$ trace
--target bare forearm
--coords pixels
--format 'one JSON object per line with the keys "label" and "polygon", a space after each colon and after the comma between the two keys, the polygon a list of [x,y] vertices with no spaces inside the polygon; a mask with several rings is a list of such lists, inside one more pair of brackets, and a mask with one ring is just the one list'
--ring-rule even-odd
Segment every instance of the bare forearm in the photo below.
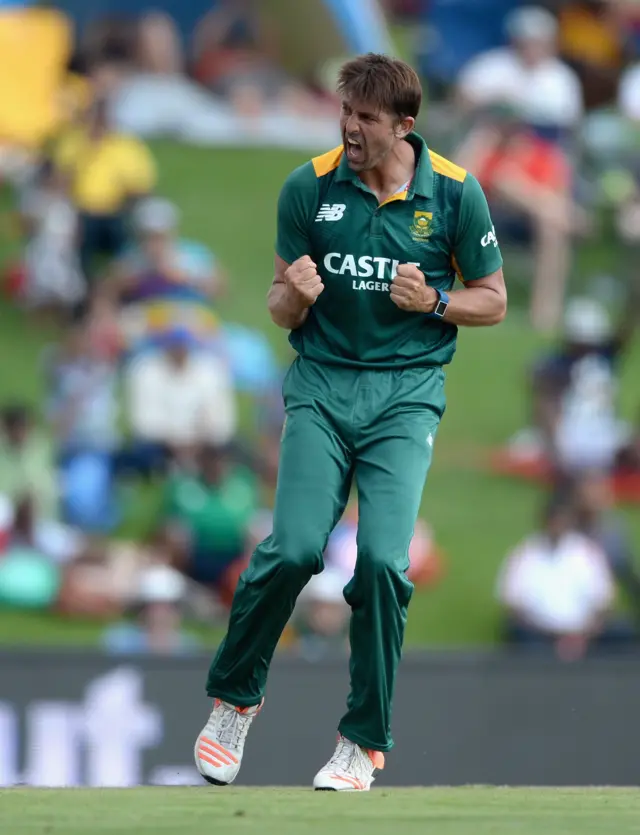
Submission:
{"label": "bare forearm", "polygon": [[449,294],[449,304],[444,317],[445,321],[455,325],[474,327],[492,326],[500,323],[505,318],[507,306],[506,297],[500,293],[488,287],[475,287],[471,286],[461,290],[454,291]]}
{"label": "bare forearm", "polygon": [[281,283],[275,283],[270,289],[268,295],[268,309],[273,322],[278,326],[284,329],[290,330],[294,330],[300,327],[307,318],[309,308],[300,301],[292,297],[286,285]]}

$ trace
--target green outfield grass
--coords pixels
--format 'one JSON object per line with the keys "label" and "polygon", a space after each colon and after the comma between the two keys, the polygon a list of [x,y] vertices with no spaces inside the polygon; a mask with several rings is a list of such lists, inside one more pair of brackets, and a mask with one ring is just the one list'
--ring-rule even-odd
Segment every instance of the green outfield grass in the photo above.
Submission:
{"label": "green outfield grass", "polygon": [[[534,525],[540,497],[533,487],[489,476],[480,466],[486,447],[502,442],[526,420],[527,398],[524,370],[540,349],[540,341],[529,331],[521,306],[525,290],[524,279],[507,265],[506,274],[511,290],[511,308],[507,321],[496,329],[463,331],[447,380],[448,407],[437,442],[434,464],[424,496],[423,514],[433,525],[446,555],[446,576],[435,590],[417,594],[410,610],[408,644],[470,645],[495,641],[500,616],[492,596],[496,573],[505,551]],[[154,145],[162,176],[160,190],[180,203],[185,233],[210,245],[231,274],[231,290],[222,307],[227,318],[265,330],[284,362],[290,355],[285,333],[269,324],[264,301],[271,278],[275,224],[274,209],[279,188],[286,174],[308,156],[280,151],[225,151],[184,148],[165,142]],[[55,334],[29,324],[20,313],[0,307],[0,401],[19,397],[37,403],[40,390],[37,364],[42,345]],[[92,624],[58,625],[47,616],[34,617],[0,612],[0,641],[38,642],[44,639],[91,644],[100,631]],[[631,417],[637,412],[637,381],[640,374],[640,347],[638,343],[625,368],[625,413]],[[135,532],[152,516],[154,491],[146,491],[131,503],[125,529]],[[612,250],[596,246],[581,258],[590,271],[610,266]],[[640,513],[628,513],[640,546]],[[11,245],[4,240],[4,252]]]}
{"label": "green outfield grass", "polygon": [[254,832],[265,835],[383,835],[398,831],[406,835],[565,835],[626,835],[640,832],[640,794],[634,789],[503,789],[477,787],[457,789],[429,789],[375,790],[367,794],[336,794],[286,789],[227,789],[219,791],[208,788],[153,788],[122,790],[55,790],[17,789],[0,791],[0,831],[9,835],[175,835],[199,835],[210,832],[233,834]]}

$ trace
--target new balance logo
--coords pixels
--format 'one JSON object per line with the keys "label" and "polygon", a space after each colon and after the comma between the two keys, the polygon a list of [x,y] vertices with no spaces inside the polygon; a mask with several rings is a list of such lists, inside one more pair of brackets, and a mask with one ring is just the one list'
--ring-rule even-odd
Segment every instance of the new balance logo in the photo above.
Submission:
{"label": "new balance logo", "polygon": [[342,219],[346,208],[346,204],[322,204],[318,213],[315,219],[315,222],[326,221],[338,221]]}

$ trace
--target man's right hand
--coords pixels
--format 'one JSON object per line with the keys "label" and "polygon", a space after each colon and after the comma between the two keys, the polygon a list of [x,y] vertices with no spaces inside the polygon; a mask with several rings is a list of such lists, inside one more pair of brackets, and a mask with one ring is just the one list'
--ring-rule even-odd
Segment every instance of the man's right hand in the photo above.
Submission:
{"label": "man's right hand", "polygon": [[324,289],[324,285],[317,272],[316,265],[307,254],[292,263],[285,271],[285,280],[288,292],[305,307],[313,305]]}

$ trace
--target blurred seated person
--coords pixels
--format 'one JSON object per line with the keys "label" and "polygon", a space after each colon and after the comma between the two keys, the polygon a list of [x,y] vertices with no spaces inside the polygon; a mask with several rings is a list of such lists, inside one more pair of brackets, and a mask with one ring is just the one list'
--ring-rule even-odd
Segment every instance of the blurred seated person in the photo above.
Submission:
{"label": "blurred seated person", "polygon": [[31,507],[27,501],[19,502],[17,508],[5,497],[0,495],[0,608],[10,607],[25,609],[48,609],[54,604],[60,587],[61,569],[40,547],[41,542],[34,542],[31,528]]}
{"label": "blurred seated person", "polygon": [[143,569],[138,583],[136,599],[132,609],[136,619],[132,622],[115,623],[106,629],[102,638],[102,644],[105,651],[113,655],[131,654],[176,655],[190,654],[198,651],[200,644],[196,637],[182,629],[182,611],[187,591],[185,578],[175,569],[160,562]]}
{"label": "blurred seated person", "polygon": [[608,0],[569,0],[559,10],[559,40],[561,55],[575,70],[581,78],[587,109],[603,107],[615,100],[620,74],[631,53],[631,43],[625,31],[625,20],[619,3]]}
{"label": "blurred seated person", "polygon": [[237,414],[236,396],[231,375],[226,362],[210,351],[202,350],[189,331],[181,327],[175,327],[164,334],[159,341],[158,349],[146,352],[131,360],[125,373],[125,408],[133,439],[125,468],[149,473],[164,467],[169,460],[181,457],[200,444],[227,445],[236,434]]}
{"label": "blurred seated person", "polygon": [[54,149],[54,162],[68,180],[71,195],[79,212],[80,220],[80,257],[83,274],[91,281],[96,273],[96,260],[98,256],[115,256],[121,253],[128,240],[127,216],[135,201],[151,192],[155,186],[157,178],[155,162],[147,146],[138,138],[120,133],[111,128],[107,99],[101,98],[91,104],[82,123],[71,127],[62,134]]}
{"label": "blurred seated person", "polygon": [[103,355],[101,343],[94,339],[88,323],[79,323],[68,329],[61,345],[46,353],[44,363],[45,377],[48,389],[48,416],[56,437],[62,484],[62,506],[65,519],[70,523],[86,531],[105,532],[116,526],[118,519],[115,495],[113,458],[121,443],[118,424],[117,370],[113,361]]}
{"label": "blurred seated person", "polygon": [[616,512],[614,498],[608,473],[597,470],[588,470],[576,478],[571,486],[577,521],[577,528],[599,546],[606,557],[612,574],[622,590],[633,610],[635,617],[640,617],[640,571],[636,564],[632,537],[623,515]]}
{"label": "blurred seated person", "polygon": [[183,74],[185,67],[185,60],[181,43],[181,36],[175,21],[167,14],[157,11],[151,11],[144,14],[138,22],[135,55],[137,67],[140,71],[162,75],[174,75]]}
{"label": "blurred seated person", "polygon": [[[311,660],[318,658],[331,649],[344,649],[347,638],[351,610],[344,598],[343,591],[353,576],[356,569],[358,552],[357,543],[357,531],[358,509],[356,500],[348,504],[342,519],[331,534],[324,555],[324,570],[319,574],[313,576],[303,591],[295,610],[292,625],[297,635],[301,652]],[[434,541],[431,529],[423,519],[417,519],[409,550],[409,568],[407,572],[407,578],[418,587],[433,586],[440,578],[443,571],[443,554]]]}
{"label": "blurred seated person", "polygon": [[55,519],[44,516],[38,511],[33,495],[25,494],[12,501],[5,495],[0,494],[0,558],[6,549],[16,548],[30,549],[53,564],[64,566],[73,562],[83,554],[86,546],[86,540],[82,533],[76,529]]}
{"label": "blurred seated person", "polygon": [[33,417],[26,406],[14,405],[4,407],[0,412],[0,492],[14,502],[26,495],[32,496],[35,501],[37,516],[54,520],[58,515],[59,490],[55,465],[55,455],[49,438],[34,425]]}
{"label": "blurred seated person", "polygon": [[183,238],[179,234],[179,213],[177,207],[170,201],[157,197],[151,197],[140,201],[132,214],[135,241],[124,250],[113,266],[101,290],[111,298],[126,303],[147,298],[171,285],[185,285],[212,299],[218,297],[226,287],[226,276],[209,249],[202,244]]}
{"label": "blurred seated person", "polygon": [[22,301],[30,309],[58,312],[64,312],[74,307],[83,299],[86,289],[86,283],[82,274],[77,249],[79,237],[78,214],[68,195],[65,178],[50,160],[45,160],[35,178],[35,182],[26,190],[20,202],[20,219],[27,238],[24,255],[25,281],[21,294]]}
{"label": "blurred seated person", "polygon": [[512,446],[514,454],[545,458],[561,472],[568,473],[594,468],[612,471],[633,441],[630,427],[618,417],[619,364],[625,349],[628,345],[638,316],[638,308],[629,304],[626,317],[618,331],[614,331],[608,311],[594,299],[576,297],[570,301],[565,314],[564,335],[561,345],[535,367],[532,382],[534,431],[516,436]]}
{"label": "blurred seated person", "polygon": [[459,101],[467,112],[494,104],[509,104],[519,109],[528,124],[533,125],[551,137],[560,138],[579,125],[583,110],[583,100],[580,82],[575,72],[558,57],[558,23],[552,13],[539,6],[523,6],[508,13],[505,24],[510,44],[479,54],[464,67],[459,78],[458,87]]}
{"label": "blurred seated person", "polygon": [[162,515],[162,523],[168,541],[173,543],[178,564],[191,579],[213,590],[224,605],[230,606],[240,574],[246,568],[253,544],[252,523],[259,509],[259,487],[256,477],[248,468],[235,464],[228,448],[206,445],[199,448],[194,469],[177,470],[165,484]]}
{"label": "blurred seated person", "polygon": [[193,76],[215,94],[230,102],[239,113],[250,116],[260,115],[265,106],[287,105],[311,113],[320,107],[320,101],[310,95],[279,67],[279,48],[277,35],[267,15],[263,14],[256,0],[220,0],[199,24],[195,34],[193,50],[194,54]]}
{"label": "blurred seated person", "polygon": [[523,121],[520,112],[509,105],[494,106],[487,109],[456,152],[456,160],[475,175],[483,187],[490,205],[497,239],[503,243],[511,241],[533,247],[534,271],[530,305],[530,317],[535,329],[552,332],[560,322],[570,264],[572,237],[589,231],[589,216],[574,200],[572,194],[573,173],[567,155],[560,146],[534,133]]}
{"label": "blurred seated person", "polygon": [[547,500],[539,532],[525,538],[507,558],[501,570],[497,587],[497,596],[505,611],[505,640],[515,646],[552,650],[559,659],[570,661],[583,657],[591,647],[603,647],[631,641],[636,638],[631,628],[610,622],[609,614],[614,601],[614,583],[604,552],[590,539],[576,530],[576,522],[570,497],[555,494]]}

